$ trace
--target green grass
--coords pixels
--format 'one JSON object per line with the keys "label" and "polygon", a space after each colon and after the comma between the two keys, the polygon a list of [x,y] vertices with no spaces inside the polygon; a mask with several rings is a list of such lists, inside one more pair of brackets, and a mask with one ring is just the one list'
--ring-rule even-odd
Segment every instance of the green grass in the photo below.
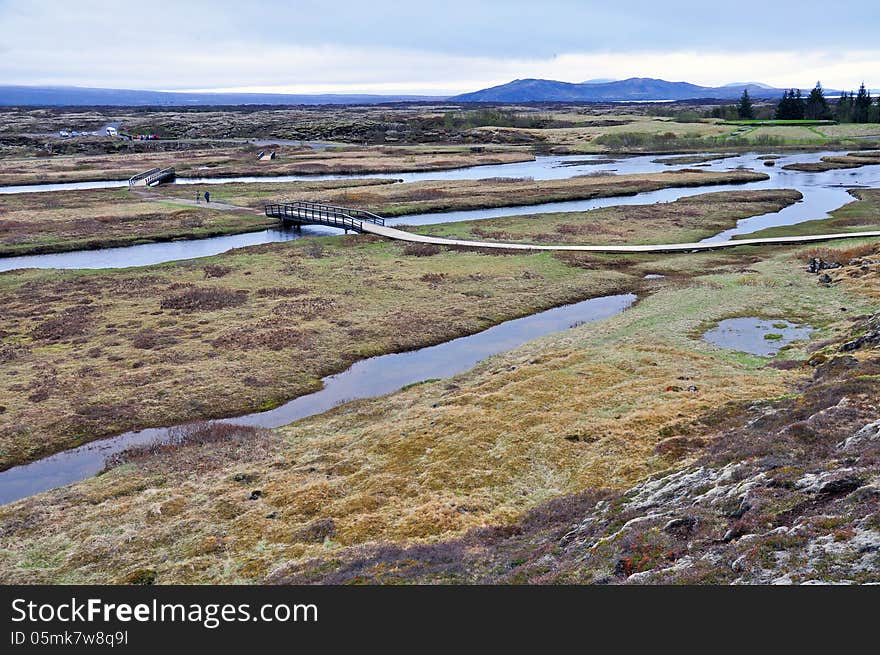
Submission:
{"label": "green grass", "polygon": [[759,126],[789,126],[834,125],[837,121],[825,120],[809,120],[805,119],[797,120],[768,119],[764,120],[754,119],[742,119],[740,120],[725,121],[721,124],[730,125]]}

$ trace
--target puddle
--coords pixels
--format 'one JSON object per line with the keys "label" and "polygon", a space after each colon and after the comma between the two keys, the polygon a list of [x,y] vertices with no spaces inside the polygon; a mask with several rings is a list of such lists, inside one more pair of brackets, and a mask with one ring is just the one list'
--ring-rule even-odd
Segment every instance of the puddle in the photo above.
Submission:
{"label": "puddle", "polygon": [[726,319],[719,322],[718,326],[704,333],[703,338],[707,341],[720,347],[761,356],[772,356],[778,353],[780,348],[791,343],[808,339],[813,331],[812,326],[795,324],[783,319],[768,319],[753,317]]}

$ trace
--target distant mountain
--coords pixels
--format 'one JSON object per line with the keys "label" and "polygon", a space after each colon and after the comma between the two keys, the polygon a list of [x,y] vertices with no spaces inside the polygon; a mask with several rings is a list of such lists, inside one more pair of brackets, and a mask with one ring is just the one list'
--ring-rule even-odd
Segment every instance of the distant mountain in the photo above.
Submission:
{"label": "distant mountain", "polygon": [[599,83],[570,83],[551,80],[535,79],[515,80],[506,84],[448,98],[454,102],[523,102],[582,101],[586,102],[607,101],[648,101],[705,99],[737,99],[744,89],[748,89],[750,96],[757,98],[777,98],[784,91],[757,83],[750,83],[717,87],[706,87],[684,82],[672,82],[651,78],[630,78],[623,80]]}
{"label": "distant mountain", "polygon": [[611,82],[618,81],[614,78],[595,78],[581,82],[581,84],[598,84]]}
{"label": "distant mountain", "polygon": [[775,88],[769,85],[758,82],[736,82],[723,85],[724,88],[733,87],[741,88],[746,87],[758,87],[766,89],[771,89]]}
{"label": "distant mountain", "polygon": [[221,93],[165,92],[158,91],[48,86],[0,86],[0,105],[5,106],[195,106],[222,105],[283,105],[306,104],[370,104],[388,102],[427,101],[443,100],[445,97],[402,95],[391,96],[358,94],[329,94],[317,95],[295,94]]}

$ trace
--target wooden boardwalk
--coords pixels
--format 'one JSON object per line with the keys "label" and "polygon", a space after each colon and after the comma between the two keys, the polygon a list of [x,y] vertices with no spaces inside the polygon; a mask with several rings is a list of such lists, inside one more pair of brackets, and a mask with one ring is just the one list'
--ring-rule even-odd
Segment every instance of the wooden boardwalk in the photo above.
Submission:
{"label": "wooden boardwalk", "polygon": [[372,234],[400,241],[448,246],[534,251],[568,251],[606,253],[649,253],[696,252],[744,246],[767,245],[794,245],[807,243],[860,238],[880,238],[880,231],[872,231],[743,239],[720,241],[640,245],[555,245],[506,242],[476,241],[421,235],[386,226],[382,218],[374,214],[360,210],[309,203],[266,204],[265,210],[266,216],[277,218],[287,225],[321,225]]}

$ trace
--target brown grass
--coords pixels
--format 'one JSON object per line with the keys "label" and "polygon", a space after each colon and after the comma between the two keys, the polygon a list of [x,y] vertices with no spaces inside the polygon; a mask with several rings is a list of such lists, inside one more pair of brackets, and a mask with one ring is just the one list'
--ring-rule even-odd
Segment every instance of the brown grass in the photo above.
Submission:
{"label": "brown grass", "polygon": [[208,311],[213,311],[241,305],[247,301],[248,290],[236,290],[213,287],[188,289],[176,294],[165,296],[160,303],[161,309],[171,309],[185,312]]}

